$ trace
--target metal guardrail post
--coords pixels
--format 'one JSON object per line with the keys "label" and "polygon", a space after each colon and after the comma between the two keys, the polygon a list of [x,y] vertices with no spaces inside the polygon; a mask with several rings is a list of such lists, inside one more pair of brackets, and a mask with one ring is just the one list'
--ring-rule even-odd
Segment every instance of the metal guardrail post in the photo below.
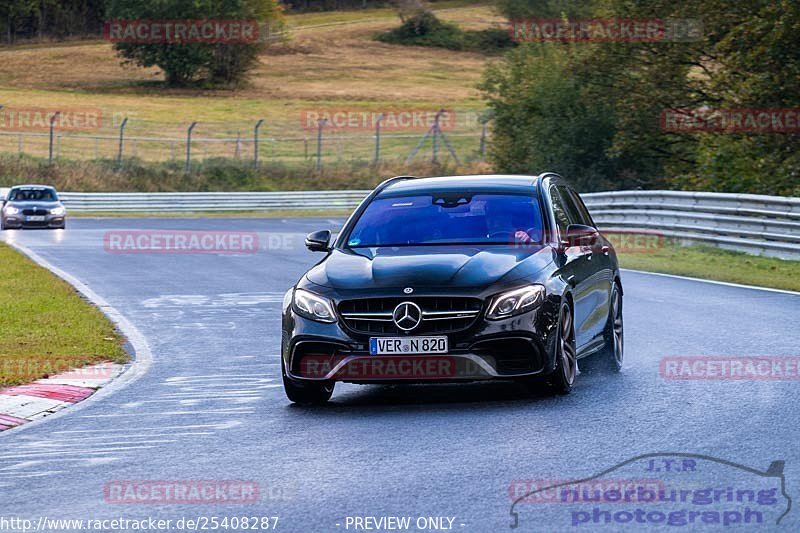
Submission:
{"label": "metal guardrail post", "polygon": [[58,116],[62,112],[58,111],[54,113],[50,120],[49,137],[49,147],[48,164],[52,165],[53,157],[54,130],[55,126],[55,121]]}
{"label": "metal guardrail post", "polygon": [[254,169],[258,170],[259,166],[259,130],[263,123],[265,119],[261,119],[257,121],[257,122],[254,128]]}
{"label": "metal guardrail post", "polygon": [[128,121],[128,117],[125,117],[121,123],[120,127],[119,138],[118,154],[117,159],[117,165],[118,169],[122,169],[122,164],[124,141],[124,130]]}
{"label": "metal guardrail post", "polygon": [[327,119],[322,118],[318,122],[317,145],[316,170],[320,171],[322,167],[322,146],[323,126],[327,123]]}
{"label": "metal guardrail post", "polygon": [[384,118],[384,114],[380,113],[376,120],[375,141],[375,148],[374,163],[377,165],[380,159],[380,155],[381,139],[380,137],[381,133],[381,123]]}
{"label": "metal guardrail post", "polygon": [[187,174],[191,172],[191,140],[193,129],[196,127],[197,123],[196,121],[192,122],[187,131],[186,157],[185,166],[185,171]]}

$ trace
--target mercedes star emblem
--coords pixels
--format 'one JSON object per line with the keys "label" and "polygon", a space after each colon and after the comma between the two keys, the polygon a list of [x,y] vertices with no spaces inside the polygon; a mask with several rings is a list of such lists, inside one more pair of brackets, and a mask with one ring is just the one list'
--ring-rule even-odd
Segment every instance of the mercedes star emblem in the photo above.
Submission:
{"label": "mercedes star emblem", "polygon": [[393,312],[393,319],[398,328],[407,332],[412,330],[419,326],[422,320],[422,312],[419,306],[412,302],[403,302],[396,306]]}

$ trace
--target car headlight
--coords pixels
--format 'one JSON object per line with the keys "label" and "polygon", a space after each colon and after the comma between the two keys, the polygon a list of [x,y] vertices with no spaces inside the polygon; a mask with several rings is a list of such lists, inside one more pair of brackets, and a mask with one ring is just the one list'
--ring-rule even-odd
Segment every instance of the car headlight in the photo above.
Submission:
{"label": "car headlight", "polygon": [[301,315],[312,320],[331,323],[336,321],[336,320],[330,300],[301,289],[295,290],[293,300],[296,311]]}
{"label": "car headlight", "polygon": [[525,287],[502,293],[497,295],[493,298],[486,315],[488,319],[502,319],[526,312],[538,306],[544,301],[545,293],[545,288],[541,285],[530,285]]}
{"label": "car headlight", "polygon": [[17,214],[21,211],[18,208],[7,206],[4,210],[6,214],[13,215]]}
{"label": "car headlight", "polygon": [[64,215],[65,213],[65,209],[63,206],[59,206],[50,210],[50,214],[55,215]]}

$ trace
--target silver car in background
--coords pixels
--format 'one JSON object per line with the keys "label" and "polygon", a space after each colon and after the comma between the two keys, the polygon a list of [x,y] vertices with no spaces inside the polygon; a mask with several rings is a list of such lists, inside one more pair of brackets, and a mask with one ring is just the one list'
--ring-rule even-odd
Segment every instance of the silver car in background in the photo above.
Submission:
{"label": "silver car in background", "polygon": [[22,185],[12,187],[1,201],[2,205],[0,212],[0,229],[46,228],[53,229],[65,229],[66,210],[60,201],[56,191],[53,187],[41,185]]}

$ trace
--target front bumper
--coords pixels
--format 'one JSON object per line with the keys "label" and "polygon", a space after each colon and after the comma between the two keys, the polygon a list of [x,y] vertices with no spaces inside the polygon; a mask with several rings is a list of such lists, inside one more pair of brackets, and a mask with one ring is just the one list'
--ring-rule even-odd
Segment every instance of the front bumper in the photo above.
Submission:
{"label": "front bumper", "polygon": [[3,215],[3,224],[6,229],[32,229],[36,228],[55,229],[64,228],[66,215],[45,215],[43,220],[29,220],[29,217],[21,214],[15,215]]}
{"label": "front bumper", "polygon": [[312,321],[296,314],[291,306],[284,310],[282,356],[287,377],[297,381],[339,381],[355,383],[426,382],[441,382],[509,379],[548,374],[555,368],[551,346],[557,326],[557,303],[548,300],[535,310],[503,320],[491,321],[481,318],[468,330],[448,335],[449,349],[447,354],[428,355],[404,354],[375,356],[369,353],[368,339],[353,335],[338,323],[329,324]]}

